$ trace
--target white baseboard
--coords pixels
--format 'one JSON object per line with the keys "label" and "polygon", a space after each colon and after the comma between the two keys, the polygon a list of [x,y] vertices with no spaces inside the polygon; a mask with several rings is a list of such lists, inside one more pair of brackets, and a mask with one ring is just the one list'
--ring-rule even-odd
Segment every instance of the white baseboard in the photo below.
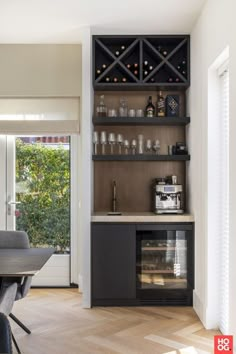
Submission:
{"label": "white baseboard", "polygon": [[206,330],[218,329],[218,323],[217,316],[213,316],[208,307],[205,307],[204,305],[197,294],[195,290],[193,292],[193,307],[195,311]]}
{"label": "white baseboard", "polygon": [[203,305],[195,290],[193,292],[193,308],[196,313],[198,316],[204,327],[206,328],[205,323],[205,313],[206,313]]}

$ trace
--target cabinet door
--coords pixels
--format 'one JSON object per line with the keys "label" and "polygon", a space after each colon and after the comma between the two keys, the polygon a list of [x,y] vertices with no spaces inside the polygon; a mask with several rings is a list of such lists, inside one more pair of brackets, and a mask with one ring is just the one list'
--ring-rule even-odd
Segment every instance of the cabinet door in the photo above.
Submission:
{"label": "cabinet door", "polygon": [[106,224],[92,224],[92,299],[134,299],[136,296],[136,240],[135,227],[134,225]]}

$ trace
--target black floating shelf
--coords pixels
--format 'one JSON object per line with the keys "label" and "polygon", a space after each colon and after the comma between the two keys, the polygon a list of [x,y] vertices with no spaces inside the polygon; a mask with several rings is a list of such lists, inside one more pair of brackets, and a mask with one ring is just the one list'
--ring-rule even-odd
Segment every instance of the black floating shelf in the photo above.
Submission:
{"label": "black floating shelf", "polygon": [[113,154],[115,155],[93,155],[93,160],[96,161],[189,161],[190,159],[190,155],[149,155],[143,154],[137,155],[139,154],[131,155],[132,154],[126,155],[117,155]]}
{"label": "black floating shelf", "polygon": [[142,84],[136,83],[101,83],[96,84],[95,82],[94,86],[94,90],[97,91],[131,91],[129,90],[136,91],[152,91],[156,89],[158,86],[158,89],[164,91],[173,90],[178,91],[182,91],[186,90],[189,86],[189,84],[187,83],[140,83]]}
{"label": "black floating shelf", "polygon": [[151,118],[143,117],[132,117],[134,118],[128,117],[93,117],[93,124],[96,125],[105,125],[109,126],[114,125],[114,126],[123,125],[143,125],[158,126],[156,125],[165,126],[184,126],[190,123],[190,117],[155,117]]}

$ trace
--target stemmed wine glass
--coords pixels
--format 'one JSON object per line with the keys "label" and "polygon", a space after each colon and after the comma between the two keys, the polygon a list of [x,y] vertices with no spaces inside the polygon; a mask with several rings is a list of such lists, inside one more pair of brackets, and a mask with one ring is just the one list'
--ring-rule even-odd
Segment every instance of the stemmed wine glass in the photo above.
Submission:
{"label": "stemmed wine glass", "polygon": [[105,146],[107,143],[107,138],[106,131],[102,131],[101,134],[100,138],[100,142],[102,146],[102,153],[104,156],[105,152]]}
{"label": "stemmed wine glass", "polygon": [[138,152],[139,154],[143,154],[144,152],[144,138],[143,134],[139,134],[138,137]]}
{"label": "stemmed wine glass", "polygon": [[132,155],[133,154],[137,153],[136,152],[137,144],[137,140],[136,139],[132,139],[131,142]]}
{"label": "stemmed wine glass", "polygon": [[147,153],[151,153],[152,151],[152,143],[151,139],[147,139],[146,142],[146,149]]}
{"label": "stemmed wine glass", "polygon": [[122,146],[124,143],[124,139],[122,134],[117,134],[117,143],[119,146],[119,154],[123,153],[122,152]]}
{"label": "stemmed wine glass", "polygon": [[116,144],[116,140],[115,135],[114,133],[109,133],[108,138],[108,142],[110,145],[111,150],[111,154],[115,153],[114,152],[114,148],[112,147]]}
{"label": "stemmed wine glass", "polygon": [[124,147],[126,156],[129,152],[130,144],[129,145],[129,140],[125,139],[124,142]]}
{"label": "stemmed wine glass", "polygon": [[153,146],[154,147],[152,147],[156,154],[157,155],[159,155],[160,147],[160,142],[157,138],[155,141],[154,139]]}
{"label": "stemmed wine glass", "polygon": [[97,146],[99,143],[99,137],[98,132],[94,131],[93,133],[93,137],[94,151],[95,156],[97,153]]}

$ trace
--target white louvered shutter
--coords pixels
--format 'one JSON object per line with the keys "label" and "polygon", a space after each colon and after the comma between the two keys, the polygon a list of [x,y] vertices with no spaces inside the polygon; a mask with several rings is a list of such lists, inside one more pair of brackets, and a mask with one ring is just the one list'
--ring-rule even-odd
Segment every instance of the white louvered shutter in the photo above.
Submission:
{"label": "white louvered shutter", "polygon": [[220,329],[223,334],[228,334],[229,322],[228,324],[229,318],[229,76],[228,63],[225,63],[219,70],[221,93],[221,140],[219,143],[222,148],[221,153],[221,222],[220,243],[221,247],[220,268],[220,287],[221,291],[220,298]]}

